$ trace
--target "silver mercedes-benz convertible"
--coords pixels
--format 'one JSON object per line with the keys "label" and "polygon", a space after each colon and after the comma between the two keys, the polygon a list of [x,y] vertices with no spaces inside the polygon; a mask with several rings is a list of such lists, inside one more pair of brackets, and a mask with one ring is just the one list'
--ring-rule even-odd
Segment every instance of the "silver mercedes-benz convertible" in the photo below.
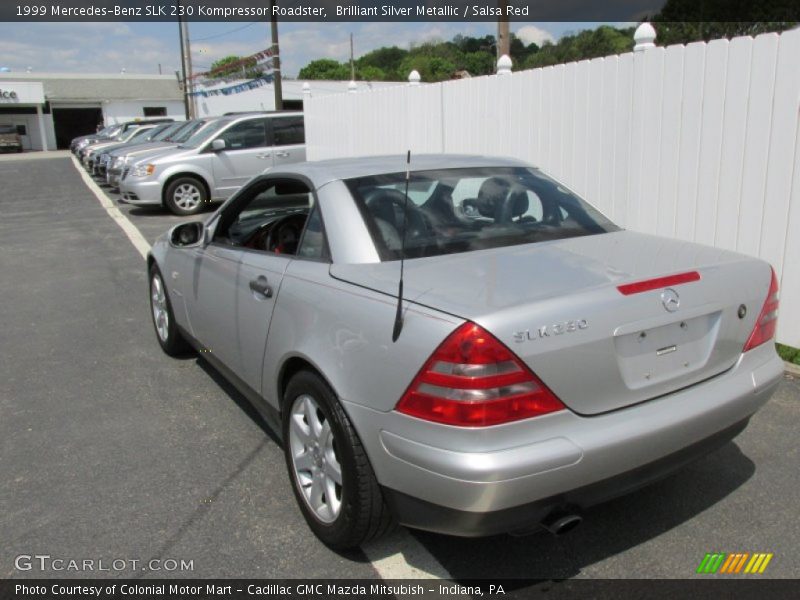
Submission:
{"label": "silver mercedes-benz convertible", "polygon": [[561,534],[581,522],[581,510],[650,482],[731,440],[775,391],[783,369],[774,347],[779,287],[768,263],[728,251],[622,230],[561,184],[534,167],[510,159],[432,154],[418,157],[380,157],[299,163],[254,178],[206,221],[177,225],[154,245],[148,259],[152,314],[158,341],[168,355],[197,349],[253,402],[282,439],[289,475],[300,508],[313,532],[332,548],[352,548],[398,524],[466,537],[543,528]]}

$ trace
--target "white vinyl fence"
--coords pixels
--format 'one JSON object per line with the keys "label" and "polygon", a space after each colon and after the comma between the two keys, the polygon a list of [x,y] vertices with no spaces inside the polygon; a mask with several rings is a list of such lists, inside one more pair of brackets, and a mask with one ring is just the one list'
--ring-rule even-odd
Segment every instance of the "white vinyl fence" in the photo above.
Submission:
{"label": "white vinyl fence", "polygon": [[310,160],[374,154],[403,154],[410,148],[413,154],[447,152],[511,156],[526,160],[565,182],[623,227],[740,251],[770,261],[781,281],[781,311],[778,340],[800,348],[800,29],[783,33],[654,48],[634,53],[500,75],[321,97],[305,99],[308,152]]}

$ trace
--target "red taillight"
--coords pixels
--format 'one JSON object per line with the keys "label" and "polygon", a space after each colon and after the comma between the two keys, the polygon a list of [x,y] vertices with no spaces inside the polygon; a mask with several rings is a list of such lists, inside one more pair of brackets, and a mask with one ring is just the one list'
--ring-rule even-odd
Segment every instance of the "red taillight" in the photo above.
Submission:
{"label": "red taillight", "polygon": [[652,290],[700,280],[700,274],[695,271],[684,273],[635,282],[618,286],[618,291],[624,295],[630,295]]}
{"label": "red taillight", "polygon": [[494,425],[538,416],[565,408],[559,399],[506,347],[489,333],[476,324],[467,322],[454,331],[437,349],[421,369],[396,407],[399,412],[426,420],[458,426],[475,427]]}
{"label": "red taillight", "polygon": [[773,339],[776,330],[778,309],[779,305],[779,288],[776,276],[774,270],[772,270],[770,287],[764,304],[748,340],[744,347],[743,352],[746,352]]}

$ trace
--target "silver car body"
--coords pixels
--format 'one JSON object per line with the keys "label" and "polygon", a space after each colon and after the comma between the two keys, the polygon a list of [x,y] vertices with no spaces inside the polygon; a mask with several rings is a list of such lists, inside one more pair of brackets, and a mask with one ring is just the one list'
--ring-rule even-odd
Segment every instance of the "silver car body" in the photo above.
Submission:
{"label": "silver car body", "polygon": [[106,141],[102,141],[94,144],[86,148],[82,154],[82,160],[83,164],[89,171],[93,171],[95,165],[95,161],[107,148],[111,148],[131,142],[134,137],[152,129],[158,125],[145,123],[140,126],[135,128],[131,128],[120,134],[116,138]]}
{"label": "silver car body", "polygon": [[[122,148],[111,152],[112,160],[106,174],[106,181],[112,188],[118,188],[121,181],[130,165],[138,161],[148,161],[169,152],[178,146],[180,142],[156,141],[130,148]],[[197,132],[208,126],[215,118],[211,117],[197,120],[198,124],[197,129],[192,131]],[[193,123],[187,123],[185,127],[193,127]],[[179,131],[178,136],[183,132]]]}
{"label": "silver car body", "polygon": [[269,137],[272,132],[267,132],[267,143],[240,149],[230,147],[216,152],[211,146],[212,142],[242,124],[263,121],[269,126],[274,119],[302,117],[302,113],[257,113],[238,116],[220,117],[216,122],[222,126],[196,147],[188,148],[179,147],[156,158],[136,160],[136,165],[153,164],[154,170],[151,175],[137,177],[135,167],[119,182],[123,202],[139,205],[161,205],[166,187],[170,181],[182,176],[190,176],[200,180],[205,186],[211,201],[226,199],[256,175],[268,169],[305,160],[305,144],[272,145]]}
{"label": "silver car body", "polygon": [[[206,221],[206,241],[192,248],[174,247],[166,235],[156,242],[148,259],[161,269],[179,328],[274,421],[288,376],[302,365],[313,369],[328,381],[360,437],[376,476],[401,524],[449,533],[479,535],[509,531],[536,523],[557,506],[588,506],[647,482],[733,437],[774,392],[784,370],[771,342],[742,353],[770,288],[771,270],[766,262],[727,251],[623,230],[603,234],[406,260],[403,331],[394,344],[391,335],[397,301],[399,261],[382,261],[365,222],[344,180],[405,170],[404,156],[301,163],[258,178],[291,178],[308,182],[321,212],[330,255],[330,263],[237,248],[208,240],[238,194]],[[476,323],[506,344],[568,407],[540,417],[476,429],[443,425],[402,414],[394,408],[426,361],[449,334],[468,320]],[[701,283],[674,287],[680,294],[679,310],[670,313],[661,289],[623,297],[616,286],[689,269],[700,272]],[[414,171],[448,168],[526,166],[509,159],[439,155],[413,158]],[[257,297],[247,284],[259,276],[265,276],[276,293],[270,298]],[[660,357],[660,349],[671,344],[686,331],[675,353]]]}

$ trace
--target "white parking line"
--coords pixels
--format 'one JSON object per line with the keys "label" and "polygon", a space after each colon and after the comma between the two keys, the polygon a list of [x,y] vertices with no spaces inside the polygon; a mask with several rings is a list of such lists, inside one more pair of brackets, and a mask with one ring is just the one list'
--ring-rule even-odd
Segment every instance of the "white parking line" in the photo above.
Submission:
{"label": "white parking line", "polygon": [[384,579],[451,579],[450,575],[437,559],[404,528],[400,528],[391,535],[367,544],[362,549],[379,575]]}
{"label": "white parking line", "polygon": [[[400,529],[392,535],[367,545],[362,549],[382,579],[451,579],[450,575],[432,554],[405,529]],[[72,161],[84,182],[110,216],[124,232],[141,256],[145,259],[151,246],[136,227],[114,204],[85,170],[73,155]]]}
{"label": "white parking line", "polygon": [[74,156],[71,157],[73,163],[81,177],[111,218],[117,223],[143,258],[146,258],[151,246],[140,232],[133,224],[113,203],[85,170]]}

